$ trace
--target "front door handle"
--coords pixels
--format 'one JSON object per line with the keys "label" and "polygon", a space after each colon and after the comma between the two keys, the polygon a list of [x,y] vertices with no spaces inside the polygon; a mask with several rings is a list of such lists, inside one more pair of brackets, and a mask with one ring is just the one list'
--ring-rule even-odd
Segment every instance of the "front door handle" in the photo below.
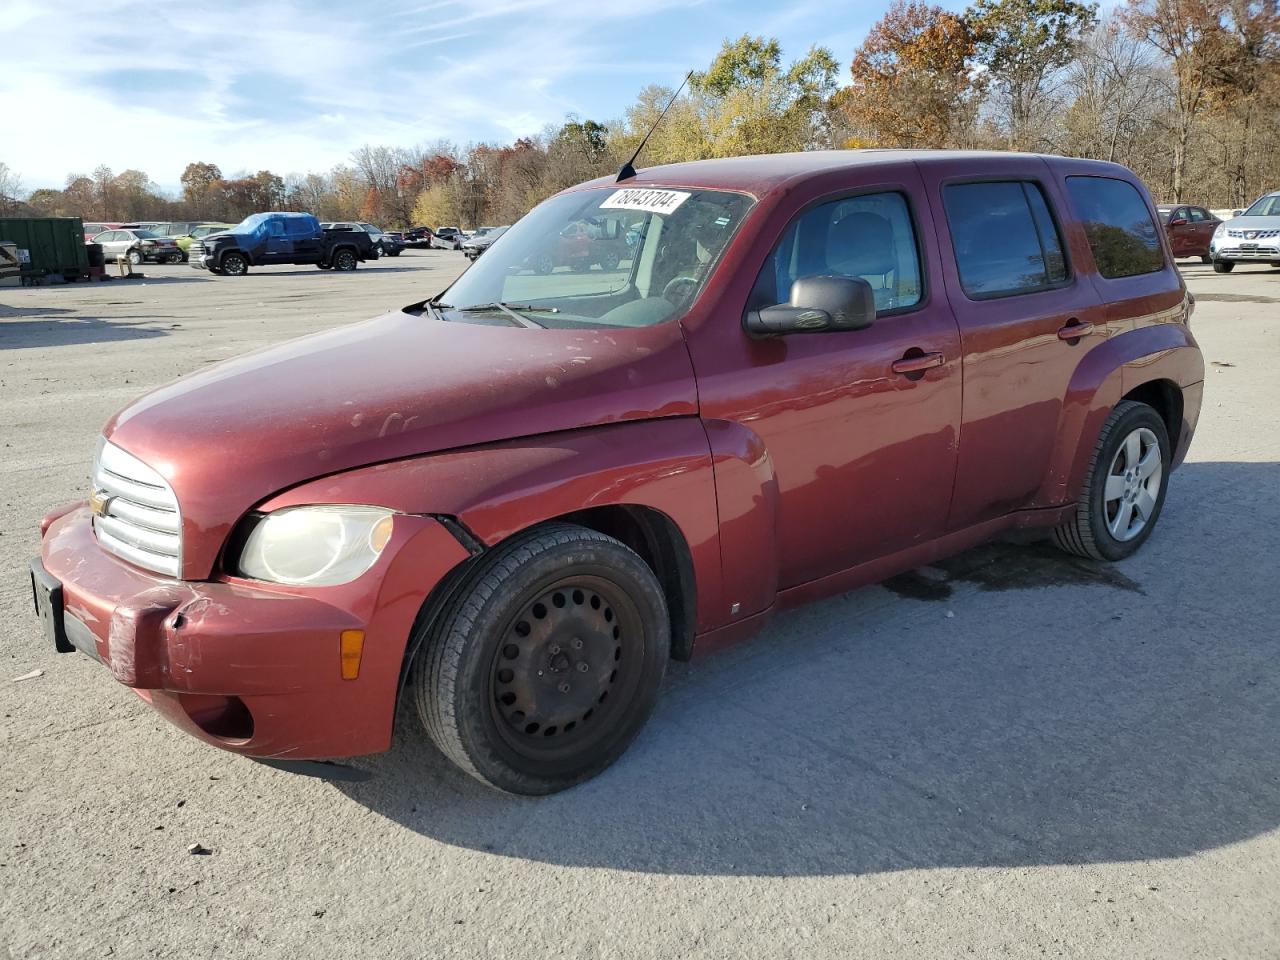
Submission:
{"label": "front door handle", "polygon": [[1094,332],[1094,325],[1091,323],[1072,320],[1065,326],[1058,331],[1057,335],[1060,340],[1069,341],[1076,340],[1082,337],[1090,335]]}
{"label": "front door handle", "polygon": [[894,373],[906,375],[923,372],[934,367],[942,366],[946,360],[940,351],[906,356],[892,363],[891,368]]}

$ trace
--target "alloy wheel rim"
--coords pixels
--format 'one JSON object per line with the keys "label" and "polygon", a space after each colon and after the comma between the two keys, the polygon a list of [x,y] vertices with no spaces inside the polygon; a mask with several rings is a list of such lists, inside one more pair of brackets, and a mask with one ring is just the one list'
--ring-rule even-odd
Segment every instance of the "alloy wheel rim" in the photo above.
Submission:
{"label": "alloy wheel rim", "polygon": [[612,582],[595,576],[575,576],[559,580],[533,594],[507,624],[497,649],[490,676],[490,711],[504,742],[526,758],[576,754],[608,734],[608,718],[625,706],[638,678],[643,640],[639,613],[633,602]]}
{"label": "alloy wheel rim", "polygon": [[1141,427],[1129,433],[1114,455],[1106,480],[1103,506],[1108,532],[1117,541],[1126,542],[1138,536],[1149,524],[1158,506],[1163,473],[1163,458],[1159,440],[1151,429]]}

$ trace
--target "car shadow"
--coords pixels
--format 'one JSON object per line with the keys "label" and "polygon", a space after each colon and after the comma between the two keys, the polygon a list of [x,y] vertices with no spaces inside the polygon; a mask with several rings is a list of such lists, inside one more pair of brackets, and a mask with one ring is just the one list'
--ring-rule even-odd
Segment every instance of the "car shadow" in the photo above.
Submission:
{"label": "car shadow", "polygon": [[870,587],[780,615],[753,641],[687,664],[672,664],[655,716],[625,756],[601,777],[556,796],[533,800],[497,794],[460,772],[430,746],[409,706],[402,705],[392,751],[356,764],[373,772],[371,781],[330,785],[379,815],[448,844],[537,861],[668,874],[777,875],[858,874],[920,867],[1073,864],[1185,856],[1248,838],[1280,826],[1280,685],[1276,669],[1280,602],[1265,564],[1229,547],[1280,520],[1280,507],[1262,491],[1280,489],[1280,463],[1192,463],[1176,472],[1160,530],[1138,555],[1115,567],[1064,557],[1041,545],[991,544],[914,575],[937,588],[920,599],[903,599],[915,587]]}
{"label": "car shadow", "polygon": [[[162,337],[169,334],[167,327],[153,325],[157,317],[148,317],[145,323],[122,322],[118,319],[109,320],[92,317],[76,316],[47,320],[24,320],[8,321],[0,317],[0,350],[103,343]],[[23,316],[30,316],[35,310],[23,308]]]}

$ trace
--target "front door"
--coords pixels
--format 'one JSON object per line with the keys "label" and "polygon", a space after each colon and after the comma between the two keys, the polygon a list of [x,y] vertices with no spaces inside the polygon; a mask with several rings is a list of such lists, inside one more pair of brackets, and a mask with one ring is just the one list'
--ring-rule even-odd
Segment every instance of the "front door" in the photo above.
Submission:
{"label": "front door", "polygon": [[280,218],[275,218],[267,222],[267,235],[266,254],[264,262],[276,264],[292,262],[293,257],[293,241],[286,233],[284,220]]}
{"label": "front door", "polygon": [[907,167],[892,182],[852,183],[840,194],[823,196],[787,221],[775,220],[778,237],[756,280],[746,310],[788,301],[794,280],[811,274],[862,277],[874,287],[878,317],[868,329],[752,339],[741,329],[741,314],[715,317],[715,330],[704,324],[689,336],[703,418],[736,421],[763,440],[778,487],[777,530],[780,588],[796,586],[932,539],[944,531],[956,464],[961,409],[960,338],[946,298],[936,292],[935,251],[918,173]]}
{"label": "front door", "polygon": [[1079,260],[1087,261],[1078,227],[1069,246],[1063,229],[1065,202],[1048,166],[1038,158],[1013,156],[988,160],[981,178],[972,176],[973,165],[929,164],[924,174],[941,246],[946,293],[959,325],[964,360],[963,421],[956,483],[948,525],[953,531],[1032,505],[1045,480],[1058,435],[1068,384],[1084,356],[1106,336],[1106,320],[1101,302],[1087,274],[1074,268]]}

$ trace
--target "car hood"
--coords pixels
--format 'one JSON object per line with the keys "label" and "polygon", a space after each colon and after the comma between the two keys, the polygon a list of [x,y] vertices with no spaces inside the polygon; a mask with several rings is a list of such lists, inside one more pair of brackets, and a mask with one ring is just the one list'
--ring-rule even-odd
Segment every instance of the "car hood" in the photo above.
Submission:
{"label": "car hood", "polygon": [[1280,216],[1252,216],[1248,217],[1237,217],[1226,221],[1226,228],[1233,230],[1273,230],[1280,229]]}
{"label": "car hood", "polygon": [[528,329],[499,324],[499,319],[477,314],[486,324],[450,322],[398,311],[374,319],[279,345],[210,367],[155,390],[121,410],[105,427],[104,435],[160,472],[173,487],[183,514],[184,578],[208,577],[228,531],[241,516],[268,497],[299,483],[348,469],[460,447],[621,421],[697,414],[693,370],[678,325],[599,330]]}

